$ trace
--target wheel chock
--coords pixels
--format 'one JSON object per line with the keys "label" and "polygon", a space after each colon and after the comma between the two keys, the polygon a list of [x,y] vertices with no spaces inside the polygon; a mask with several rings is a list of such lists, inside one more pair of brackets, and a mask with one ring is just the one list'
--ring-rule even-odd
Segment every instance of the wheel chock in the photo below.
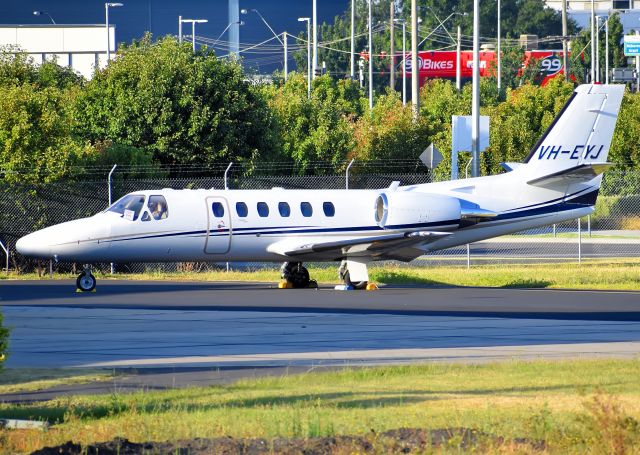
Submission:
{"label": "wheel chock", "polygon": [[368,283],[366,287],[366,291],[372,291],[377,290],[380,288],[374,283]]}
{"label": "wheel chock", "polygon": [[354,287],[350,285],[342,284],[344,285],[336,285],[334,289],[340,291],[350,291],[354,290]]}
{"label": "wheel chock", "polygon": [[281,289],[291,289],[293,288],[293,284],[290,282],[285,280],[281,280],[278,284],[278,288]]}

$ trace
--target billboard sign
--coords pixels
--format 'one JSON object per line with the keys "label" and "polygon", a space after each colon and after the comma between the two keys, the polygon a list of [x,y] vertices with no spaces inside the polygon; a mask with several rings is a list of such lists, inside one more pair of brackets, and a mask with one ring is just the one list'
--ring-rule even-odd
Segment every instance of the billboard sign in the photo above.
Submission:
{"label": "billboard sign", "polygon": [[640,56],[640,35],[624,35],[624,55],[628,57],[633,57]]}

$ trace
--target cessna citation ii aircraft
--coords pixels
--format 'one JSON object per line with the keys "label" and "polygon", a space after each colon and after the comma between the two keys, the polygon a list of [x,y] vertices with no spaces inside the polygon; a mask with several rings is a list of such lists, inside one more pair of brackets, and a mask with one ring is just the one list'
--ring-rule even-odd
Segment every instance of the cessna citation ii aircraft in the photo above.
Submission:
{"label": "cessna citation ii aircraft", "polygon": [[610,165],[607,158],[624,90],[624,85],[580,85],[523,163],[505,163],[510,171],[499,175],[407,186],[395,182],[388,188],[373,190],[289,190],[277,188],[270,190],[146,190],[128,194],[103,211],[91,217],[59,224],[22,237],[17,243],[17,251],[26,256],[87,264],[76,282],[80,291],[92,291],[96,283],[89,264],[98,262],[257,261],[284,262],[282,269],[283,287],[305,288],[311,280],[303,261],[340,261],[339,275],[348,288],[364,289],[369,281],[367,265],[373,261],[384,260],[411,261],[425,253],[584,216],[593,212],[603,173]]}

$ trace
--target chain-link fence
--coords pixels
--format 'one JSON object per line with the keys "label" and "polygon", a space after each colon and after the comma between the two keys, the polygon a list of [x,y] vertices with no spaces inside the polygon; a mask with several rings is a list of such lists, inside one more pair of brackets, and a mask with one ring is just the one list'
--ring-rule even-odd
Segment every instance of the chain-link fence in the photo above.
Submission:
{"label": "chain-link fence", "polygon": [[[449,265],[474,265],[509,263],[551,263],[598,259],[628,258],[640,256],[640,172],[611,172],[606,175],[594,215],[583,219],[521,232],[425,255],[409,264],[416,266]],[[35,230],[73,219],[93,215],[108,206],[109,185],[106,174],[100,180],[68,181],[44,184],[9,184],[0,178],[0,242],[8,248],[10,255],[10,268],[28,270],[35,267],[35,262],[26,260],[15,251],[15,244],[18,238]],[[428,172],[396,173],[397,167],[390,163],[373,169],[362,165],[349,175],[274,175],[273,166],[264,171],[254,167],[248,172],[246,168],[238,167],[225,178],[222,168],[214,176],[190,175],[123,178],[116,169],[111,185],[113,201],[128,193],[145,189],[175,188],[225,188],[250,189],[269,189],[275,187],[294,189],[342,189],[348,184],[351,189],[387,188],[393,181],[399,181],[404,185],[430,182]],[[152,270],[207,270],[227,265],[212,263],[208,264],[118,264],[118,271],[142,272]],[[230,265],[235,268],[246,267],[276,267],[272,264],[244,263]],[[56,264],[58,270],[68,270],[72,264]],[[0,256],[5,254],[0,247]]]}

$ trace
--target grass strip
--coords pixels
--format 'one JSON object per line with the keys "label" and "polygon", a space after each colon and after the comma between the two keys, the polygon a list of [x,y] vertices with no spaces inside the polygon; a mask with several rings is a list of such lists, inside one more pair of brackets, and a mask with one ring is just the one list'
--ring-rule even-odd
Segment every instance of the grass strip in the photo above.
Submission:
{"label": "grass strip", "polygon": [[507,438],[526,438],[545,441],[548,453],[639,453],[640,442],[640,360],[616,360],[514,361],[479,365],[437,364],[368,368],[248,380],[229,385],[161,391],[151,391],[122,395],[67,397],[44,403],[25,405],[0,404],[0,412],[4,417],[47,420],[55,425],[48,431],[0,431],[0,449],[6,453],[25,452],[74,440],[83,444],[110,440],[118,436],[137,442],[220,437],[304,437],[371,434],[398,428],[470,428]]}
{"label": "grass strip", "polygon": [[[417,267],[389,264],[370,267],[370,277],[375,283],[432,286],[472,286],[510,288],[551,288],[615,290],[640,290],[640,260],[624,258],[574,263],[490,265],[474,266],[468,269],[463,266],[437,266]],[[159,270],[152,270],[145,273],[108,275],[98,274],[98,279],[157,280],[188,281],[238,281],[277,282],[280,278],[279,270],[275,268],[263,268],[254,270],[228,271],[224,270],[197,272],[166,272]],[[332,267],[310,267],[310,276],[323,284],[338,284],[337,270]],[[10,279],[38,279],[36,274],[9,274]],[[75,279],[75,276],[68,274],[54,274],[55,279]]]}

